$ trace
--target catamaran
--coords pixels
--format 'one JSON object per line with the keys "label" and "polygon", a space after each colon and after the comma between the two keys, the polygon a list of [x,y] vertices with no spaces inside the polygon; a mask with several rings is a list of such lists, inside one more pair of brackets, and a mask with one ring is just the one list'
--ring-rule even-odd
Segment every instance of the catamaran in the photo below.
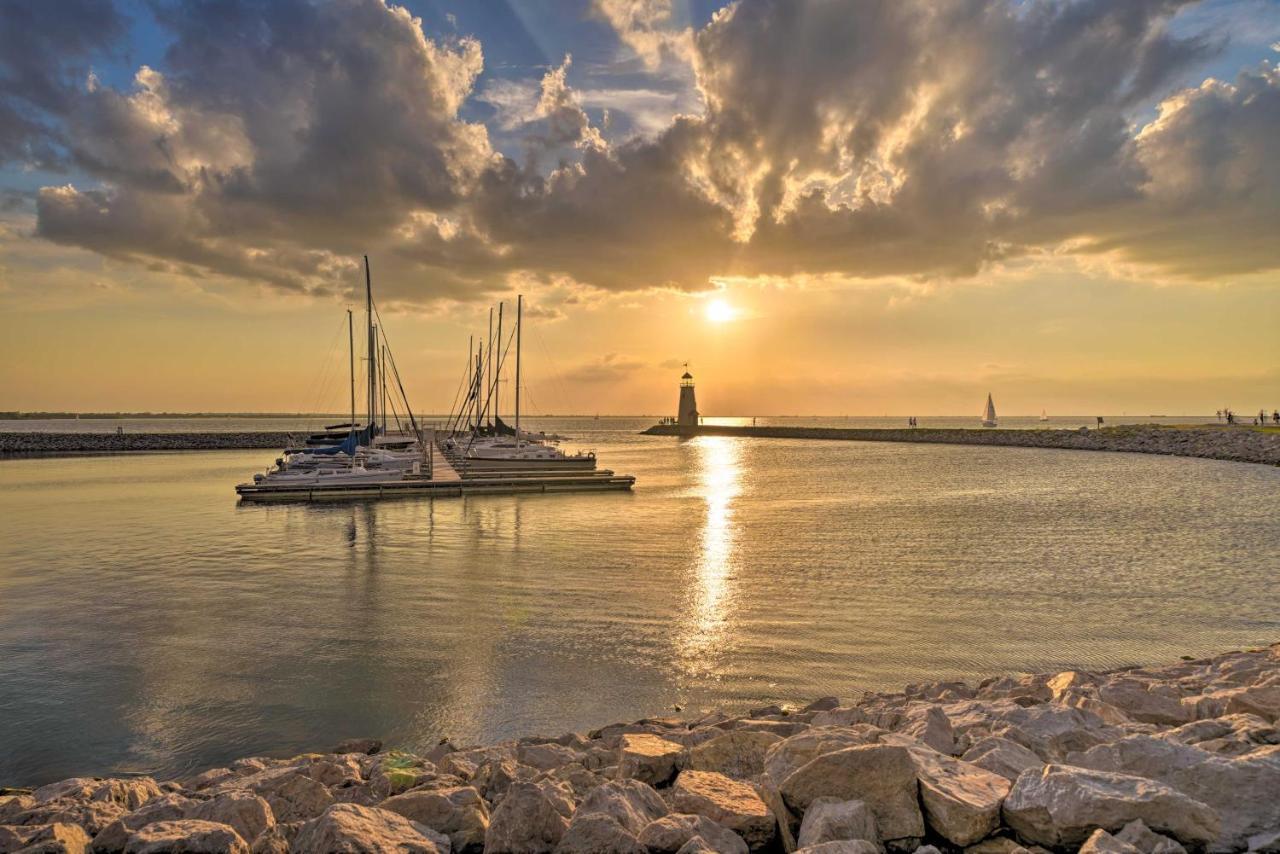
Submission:
{"label": "catamaran", "polygon": [[992,396],[989,392],[981,423],[983,427],[992,428],[997,427],[997,418]]}

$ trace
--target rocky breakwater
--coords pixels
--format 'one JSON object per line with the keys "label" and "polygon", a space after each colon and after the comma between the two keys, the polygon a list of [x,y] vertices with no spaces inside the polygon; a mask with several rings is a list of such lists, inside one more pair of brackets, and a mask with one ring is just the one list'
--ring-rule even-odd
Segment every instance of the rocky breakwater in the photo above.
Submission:
{"label": "rocky breakwater", "polygon": [[279,432],[96,433],[0,432],[0,457],[63,456],[158,451],[219,450],[242,449],[282,449],[290,442],[290,433]]}
{"label": "rocky breakwater", "polygon": [[908,442],[1123,452],[1168,455],[1273,465],[1280,465],[1280,432],[1268,432],[1247,427],[1129,425],[1099,429],[1043,429],[1025,430],[1003,429],[866,429],[700,425],[694,426],[654,425],[643,432],[649,435],[692,436],[705,435],[793,439]]}
{"label": "rocky breakwater", "polygon": [[442,742],[425,753],[382,752],[376,740],[350,741],[328,751],[285,759],[247,758],[179,780],[78,778],[0,796],[0,851],[219,852],[719,852],[803,851],[807,854],[965,853],[970,854],[1180,854],[1203,851],[1280,852],[1280,650],[1279,646],[1162,666],[1099,672],[1078,671],[908,686],[903,692],[867,694],[850,703],[827,697],[794,712],[774,706],[739,715],[709,713],[692,720],[646,719],[553,738],[531,737],[481,747]]}

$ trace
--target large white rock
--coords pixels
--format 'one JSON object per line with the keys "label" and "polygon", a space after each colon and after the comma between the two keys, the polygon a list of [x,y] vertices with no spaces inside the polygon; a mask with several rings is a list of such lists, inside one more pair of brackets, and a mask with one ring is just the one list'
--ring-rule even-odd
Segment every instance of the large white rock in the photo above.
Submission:
{"label": "large white rock", "polygon": [[407,854],[450,854],[449,839],[394,812],[352,804],[338,804],[329,808],[321,815],[305,823],[299,831],[291,847],[297,851],[349,852],[353,854],[391,854],[398,851]]}
{"label": "large white rock", "polygon": [[638,837],[651,854],[675,854],[694,837],[700,837],[707,846],[727,854],[748,854],[748,845],[737,834],[701,815],[672,813],[648,823]]}
{"label": "large white rock", "polygon": [[607,782],[589,791],[577,808],[574,818],[589,814],[602,814],[610,816],[629,832],[638,835],[650,822],[667,814],[668,808],[660,795],[650,786],[637,780],[623,779]]}
{"label": "large white rock", "polygon": [[847,727],[815,727],[803,733],[789,737],[769,747],[764,756],[764,771],[779,785],[794,772],[820,755],[855,746],[870,744],[876,742],[884,731],[868,724],[857,724]]}
{"label": "large white rock", "polygon": [[972,764],[923,748],[911,749],[911,757],[916,766],[921,800],[927,825],[954,845],[962,847],[973,844],[994,832],[1000,824],[1001,806],[1010,790],[1011,783],[1002,776]]}
{"label": "large white rock", "polygon": [[1216,810],[1221,817],[1221,834],[1216,847],[1241,849],[1249,836],[1280,825],[1280,750],[1280,746],[1266,747],[1242,756],[1221,756],[1198,748],[1144,735],[1134,735],[1074,756],[1071,761],[1082,767],[1136,775],[1160,781]]}
{"label": "large white rock", "polygon": [[912,703],[908,707],[899,726],[895,727],[895,731],[912,737],[942,754],[950,755],[956,752],[956,747],[953,729],[947,716],[941,707],[932,703]]}
{"label": "large white rock", "polygon": [[453,852],[470,852],[482,850],[489,823],[488,807],[478,790],[470,786],[461,786],[430,790],[412,790],[387,799],[379,804],[380,808],[399,814],[449,837]]}
{"label": "large white rock", "polygon": [[677,778],[671,794],[672,805],[678,812],[701,815],[737,833],[753,851],[771,844],[776,835],[776,821],[772,813],[753,787],[715,772],[684,770]]}
{"label": "large white rock", "polygon": [[1051,764],[1040,771],[1028,770],[1017,779],[1003,805],[1004,822],[1024,839],[1044,846],[1057,847],[1082,844],[1097,827],[1114,832],[1135,819],[1141,819],[1150,827],[1169,834],[1187,844],[1204,846],[1216,839],[1221,829],[1220,819],[1212,808],[1161,783],[1140,777]]}
{"label": "large white rock", "polygon": [[782,796],[789,808],[803,814],[816,799],[824,797],[864,801],[873,812],[883,841],[923,836],[924,824],[918,803],[915,765],[907,748],[897,745],[870,744],[823,754],[792,773],[780,786]]}
{"label": "large white rock", "polygon": [[675,776],[678,761],[685,749],[682,745],[656,735],[642,734],[622,734],[618,757],[618,777],[635,779],[651,785],[664,785]]}
{"label": "large white rock", "polygon": [[556,847],[557,854],[599,854],[603,852],[615,852],[619,854],[648,854],[647,849],[633,833],[611,816],[603,813],[575,814]]}
{"label": "large white rock", "polygon": [[1186,854],[1186,848],[1173,839],[1150,830],[1141,820],[1136,820],[1126,824],[1116,836],[1117,840],[1130,844],[1142,854]]}
{"label": "large white rock", "polygon": [[1045,764],[1036,754],[1021,745],[999,736],[988,736],[970,747],[961,757],[965,761],[999,775],[1012,782],[1025,770],[1042,768]]}
{"label": "large white rock", "polygon": [[842,801],[832,798],[817,798],[805,812],[796,844],[801,848],[817,845],[824,842],[844,840],[864,840],[873,844],[877,849],[881,848],[874,814],[864,802],[857,800]]}
{"label": "large white rock", "polygon": [[228,825],[196,820],[177,820],[150,823],[134,832],[126,844],[124,854],[249,854],[248,844]]}
{"label": "large white rock", "polygon": [[485,839],[485,851],[489,854],[535,854],[553,851],[567,828],[569,821],[536,783],[518,782],[512,784],[505,796],[492,813]]}
{"label": "large white rock", "polygon": [[1179,697],[1164,691],[1159,683],[1153,684],[1140,680],[1124,678],[1115,678],[1102,683],[1098,688],[1098,696],[1100,700],[1123,711],[1130,718],[1139,722],[1176,726],[1189,721],[1189,716]]}
{"label": "large white rock", "polygon": [[1136,847],[1110,834],[1102,829],[1097,829],[1080,848],[1078,854],[1141,854]]}
{"label": "large white rock", "polygon": [[693,770],[714,771],[736,779],[748,779],[762,774],[764,770],[764,759],[767,752],[773,745],[781,743],[784,739],[772,733],[738,729],[730,731],[699,744],[691,749],[685,767]]}

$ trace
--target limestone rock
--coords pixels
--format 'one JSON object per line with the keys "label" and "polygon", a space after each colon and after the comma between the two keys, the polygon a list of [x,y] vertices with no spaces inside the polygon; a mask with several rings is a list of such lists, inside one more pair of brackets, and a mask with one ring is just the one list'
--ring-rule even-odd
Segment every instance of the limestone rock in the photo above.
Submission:
{"label": "limestone rock", "polygon": [[979,741],[968,749],[962,756],[962,760],[999,775],[1012,782],[1025,770],[1042,768],[1045,764],[1036,754],[1019,744],[998,736],[989,736]]}
{"label": "limestone rock", "polygon": [[912,737],[942,754],[950,755],[955,752],[955,742],[953,729],[947,716],[941,707],[931,703],[925,704],[916,703],[909,706],[902,723],[894,730]]}
{"label": "limestone rock", "polygon": [[873,812],[882,840],[923,836],[924,822],[918,804],[915,766],[907,748],[897,745],[873,744],[848,748],[819,756],[790,775],[779,787],[785,802],[792,809],[802,813],[819,797],[831,797],[841,800],[863,800]]}
{"label": "limestone rock", "polygon": [[485,838],[485,854],[535,854],[554,851],[569,823],[539,786],[533,783],[518,782],[512,784],[506,795],[493,811]]}
{"label": "limestone rock", "polygon": [[935,832],[957,846],[963,847],[977,842],[993,833],[1000,824],[1001,806],[1012,785],[1004,777],[972,764],[925,749],[913,749],[910,754],[916,766],[920,789],[920,797],[927,823]]}
{"label": "limestone rock", "polygon": [[639,836],[639,840],[651,854],[676,854],[692,839],[697,837],[712,850],[726,854],[748,854],[748,845],[737,834],[701,815],[673,813],[654,820],[644,827]]}
{"label": "limestone rock", "polygon": [[830,841],[851,840],[864,840],[873,844],[876,849],[880,849],[878,832],[874,815],[864,802],[857,800],[840,800],[822,797],[813,801],[805,812],[800,828],[797,844],[801,849]]}
{"label": "limestone rock", "polygon": [[554,850],[559,854],[596,854],[600,852],[616,852],[620,854],[647,854],[647,849],[632,832],[625,828],[613,817],[604,813],[575,814]]}
{"label": "limestone rock", "polygon": [[1162,782],[1217,811],[1221,819],[1220,847],[1241,848],[1249,836],[1280,825],[1280,798],[1273,793],[1280,792],[1280,747],[1269,747],[1241,756],[1220,756],[1197,748],[1143,735],[1133,735],[1073,756],[1071,761],[1082,767],[1141,776]]}
{"label": "limestone rock", "polygon": [[403,816],[449,837],[454,852],[478,851],[482,849],[489,824],[489,810],[478,789],[468,786],[430,790],[412,790],[380,802],[379,807]]}
{"label": "limestone rock", "polygon": [[828,696],[829,697],[818,698],[804,707],[801,712],[817,712],[828,711],[840,707],[840,701],[838,697]]}
{"label": "limestone rock", "polygon": [[781,737],[771,733],[739,729],[729,731],[698,745],[691,750],[685,767],[695,770],[717,772],[736,779],[748,779],[764,773],[764,756],[772,746],[783,741]]}
{"label": "limestone rock", "polygon": [[9,821],[16,825],[76,824],[82,827],[89,836],[94,837],[115,820],[126,814],[126,809],[118,804],[110,801],[89,801],[60,798],[41,804],[36,804],[29,809],[12,817]]}
{"label": "limestone rock", "polygon": [[24,793],[0,796],[0,825],[8,824],[11,819],[19,814],[27,811],[36,806],[36,801],[33,795]]}
{"label": "limestone rock", "polygon": [[470,781],[488,800],[496,802],[501,799],[513,782],[533,780],[539,775],[537,769],[522,764],[513,759],[499,758],[486,761],[479,766]]}
{"label": "limestone rock", "polygon": [[677,763],[684,749],[682,745],[652,734],[623,734],[619,748],[618,773],[620,777],[634,779],[652,785],[664,785],[675,776]]}
{"label": "limestone rock", "polygon": [[848,727],[853,725],[870,723],[869,717],[865,711],[856,707],[836,707],[831,709],[819,711],[812,716],[810,723],[815,727]]}
{"label": "limestone rock", "polygon": [[1136,819],[1141,819],[1150,827],[1166,832],[1185,843],[1203,846],[1214,840],[1220,832],[1221,822],[1216,812],[1209,807],[1161,783],[1136,776],[1094,771],[1062,765],[1048,765],[1040,771],[1028,770],[1017,779],[1003,804],[1004,821],[1024,839],[1050,847],[1082,844],[1097,827],[1113,831]]}
{"label": "limestone rock", "polygon": [[124,815],[107,825],[93,837],[92,850],[95,854],[114,854],[123,851],[133,831],[155,821],[169,821],[187,818],[190,811],[196,806],[196,802],[180,795],[170,793],[151,800],[139,809]]}
{"label": "limestone rock", "polygon": [[1140,854],[1137,848],[1100,828],[1092,833],[1079,850],[1079,854]]}
{"label": "limestone rock", "polygon": [[336,804],[325,810],[323,814],[305,823],[291,845],[291,850],[302,852],[340,852],[344,854],[390,854],[397,852],[408,854],[449,854],[450,848],[447,838],[390,811],[351,804]]}
{"label": "limestone rock", "polygon": [[554,743],[520,745],[517,750],[517,759],[520,763],[542,771],[549,770],[578,760],[582,757],[579,752],[571,748]]}
{"label": "limestone rock", "polygon": [[56,823],[31,828],[12,829],[0,827],[0,851],[13,851],[22,854],[85,854],[91,839],[79,825]]}
{"label": "limestone rock", "polygon": [[275,825],[275,816],[267,801],[261,797],[248,792],[229,792],[195,805],[187,814],[188,818],[229,825],[245,840],[254,840],[266,830]]}
{"label": "limestone rock", "polygon": [[334,754],[346,754],[355,753],[369,755],[377,754],[381,749],[383,745],[381,740],[370,738],[357,738],[340,741],[330,752]]}
{"label": "limestone rock", "polygon": [[864,723],[848,727],[815,727],[805,732],[785,739],[767,749],[764,759],[764,770],[779,785],[797,770],[820,755],[855,746],[870,744],[876,742],[883,731],[876,727]]}
{"label": "limestone rock", "polygon": [[115,803],[130,811],[135,810],[162,794],[155,780],[150,777],[139,777],[135,778],[116,778],[103,780],[94,788],[90,796],[91,800]]}
{"label": "limestone rock", "polygon": [[132,833],[125,847],[125,854],[249,854],[248,844],[229,826],[212,822],[188,819],[184,820],[152,822]]}
{"label": "limestone rock", "polygon": [[1141,820],[1136,820],[1127,824],[1115,835],[1117,839],[1134,847],[1142,854],[1186,854],[1186,849],[1175,840],[1150,830]]}
{"label": "limestone rock", "polygon": [[1133,720],[1148,723],[1176,726],[1186,722],[1189,718],[1187,711],[1182,705],[1179,698],[1164,693],[1154,686],[1139,680],[1121,678],[1102,683],[1098,689],[1098,696],[1101,701],[1118,708]]}
{"label": "limestone rock", "polygon": [[838,840],[820,843],[812,846],[797,849],[795,854],[876,854],[879,850],[878,846],[865,840]]}
{"label": "limestone rock", "polygon": [[621,779],[607,782],[590,791],[579,805],[574,817],[590,814],[603,814],[611,817],[630,833],[638,835],[651,822],[667,814],[667,804],[653,788],[637,780]]}
{"label": "limestone rock", "polygon": [[768,845],[776,835],[775,818],[765,803],[751,786],[715,772],[685,770],[677,777],[671,796],[673,806],[681,812],[701,815],[737,833],[753,851]]}

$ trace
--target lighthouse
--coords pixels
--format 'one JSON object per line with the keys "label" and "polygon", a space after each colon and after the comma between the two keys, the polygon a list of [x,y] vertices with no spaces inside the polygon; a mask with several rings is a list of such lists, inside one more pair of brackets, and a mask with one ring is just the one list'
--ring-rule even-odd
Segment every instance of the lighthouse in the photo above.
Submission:
{"label": "lighthouse", "polygon": [[699,414],[697,409],[693,379],[692,375],[686,370],[681,379],[677,424],[681,426],[697,426],[699,422]]}

